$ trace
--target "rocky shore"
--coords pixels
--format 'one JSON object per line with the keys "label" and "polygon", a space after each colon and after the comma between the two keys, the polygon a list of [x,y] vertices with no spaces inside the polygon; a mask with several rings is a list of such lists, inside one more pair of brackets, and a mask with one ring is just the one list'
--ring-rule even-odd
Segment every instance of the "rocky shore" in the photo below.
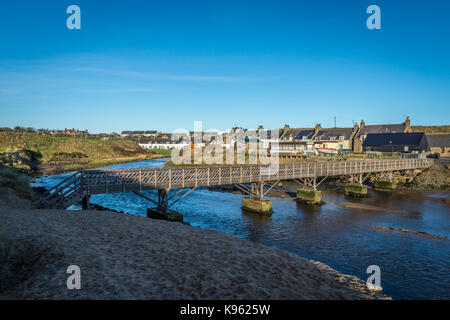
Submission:
{"label": "rocky shore", "polygon": [[[383,299],[388,298],[380,292],[369,291],[364,282],[356,277],[342,274],[322,263],[305,259],[277,249],[246,241],[218,231],[205,230],[180,224],[111,212],[89,211],[35,210],[27,202],[17,197],[10,188],[0,191],[0,226],[3,239],[0,243],[2,247],[0,287],[0,297],[4,299]],[[69,265],[78,265],[81,270],[81,290],[68,290],[66,284],[68,276],[66,270]]]}

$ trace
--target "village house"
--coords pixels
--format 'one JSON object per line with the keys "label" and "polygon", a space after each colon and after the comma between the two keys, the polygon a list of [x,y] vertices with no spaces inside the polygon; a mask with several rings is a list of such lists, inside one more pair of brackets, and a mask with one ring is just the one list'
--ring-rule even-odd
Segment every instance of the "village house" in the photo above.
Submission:
{"label": "village house", "polygon": [[313,144],[313,137],[318,132],[313,128],[290,128],[289,125],[285,125],[284,129],[280,129],[279,153],[283,155],[284,154],[296,154],[314,151]]}
{"label": "village house", "polygon": [[149,130],[145,131],[122,131],[121,136],[124,137],[156,137],[157,135],[157,131],[155,130]]}
{"label": "village house", "polygon": [[162,149],[166,150],[175,149],[181,149],[190,144],[185,143],[180,140],[174,141],[171,140],[173,139],[161,138],[156,138],[156,139],[148,141],[145,143],[139,143],[140,146],[145,149]]}
{"label": "village house", "polygon": [[357,124],[352,128],[321,128],[320,124],[318,124],[315,129],[316,133],[314,135],[313,139],[313,143],[314,148],[323,153],[333,153],[347,151],[352,151],[353,140],[358,130]]}
{"label": "village house", "polygon": [[282,131],[278,129],[274,130],[267,130],[261,125],[260,125],[257,130],[257,134],[258,142],[261,143],[263,148],[267,150],[268,148],[269,150],[272,146],[276,147],[275,146],[279,145],[280,141],[280,131]]}
{"label": "village house", "polygon": [[428,147],[428,151],[435,154],[439,154],[440,157],[450,157],[450,134],[426,134],[426,138]]}
{"label": "village house", "polygon": [[50,135],[55,136],[62,136],[77,137],[81,137],[86,138],[90,135],[89,134],[88,130],[81,131],[74,128],[70,129],[66,128],[63,130],[50,130],[49,133]]}
{"label": "village house", "polygon": [[356,124],[353,128],[322,128],[320,124],[316,124],[315,128],[291,128],[287,125],[281,130],[282,132],[279,145],[279,154],[303,154],[311,152],[331,153],[335,153],[352,150],[353,140],[359,128]]}
{"label": "village house", "polygon": [[363,150],[363,143],[366,138],[369,134],[392,133],[403,133],[412,132],[410,119],[409,115],[404,123],[396,124],[369,125],[364,124],[366,123],[362,119],[359,126],[359,130],[355,136],[353,142],[353,146],[352,148],[354,152],[361,153]]}

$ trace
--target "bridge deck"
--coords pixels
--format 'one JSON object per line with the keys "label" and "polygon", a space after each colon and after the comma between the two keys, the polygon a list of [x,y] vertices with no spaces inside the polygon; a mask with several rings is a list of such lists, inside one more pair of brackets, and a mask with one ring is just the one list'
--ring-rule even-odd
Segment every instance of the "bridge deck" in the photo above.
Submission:
{"label": "bridge deck", "polygon": [[215,166],[205,167],[163,168],[119,170],[85,171],[85,183],[89,194],[121,192],[128,192],[149,189],[183,188],[190,187],[227,185],[265,181],[286,180],[299,178],[332,176],[402,170],[427,167],[431,164],[429,159],[408,159],[402,160],[349,161],[333,162],[304,162],[280,164],[277,170],[271,170],[269,166],[253,165]]}
{"label": "bridge deck", "polygon": [[78,172],[50,190],[45,198],[49,200],[66,202],[66,206],[76,202],[86,195],[109,193],[130,192],[153,189],[164,189],[241,184],[306,178],[311,177],[321,177],[404,170],[429,167],[434,161],[430,159],[399,159],[397,160],[369,160],[313,162],[300,162],[279,164],[277,171],[266,165],[240,165],[193,167],[114,170],[88,170]]}

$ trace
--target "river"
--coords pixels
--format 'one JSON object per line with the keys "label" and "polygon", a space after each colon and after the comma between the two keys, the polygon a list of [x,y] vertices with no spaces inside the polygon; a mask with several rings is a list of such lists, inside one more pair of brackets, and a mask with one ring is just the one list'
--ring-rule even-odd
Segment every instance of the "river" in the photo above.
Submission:
{"label": "river", "polygon": [[[307,258],[317,260],[327,264],[341,272],[354,275],[364,280],[369,276],[365,271],[369,265],[378,265],[381,270],[381,284],[386,294],[396,299],[450,299],[450,241],[425,238],[411,234],[383,232],[375,229],[374,226],[399,228],[425,232],[450,238],[450,206],[442,199],[450,199],[449,192],[386,193],[369,190],[369,198],[359,199],[346,198],[341,187],[322,186],[324,205],[319,207],[301,205],[290,199],[272,198],[274,215],[266,217],[241,212],[241,200],[243,196],[227,192],[211,191],[205,188],[198,189],[176,204],[171,208],[183,214],[185,223],[195,227],[218,230],[249,240],[291,252]],[[115,210],[141,216],[146,216],[146,208],[154,205],[139,197],[129,193],[93,195],[90,202]],[[108,166],[107,169],[122,169],[162,167],[167,159],[154,159]],[[369,211],[338,206],[338,202],[354,202],[386,208],[385,212]],[[33,185],[51,187],[72,173],[60,175],[45,177],[35,180]],[[156,198],[156,191],[146,191],[152,198]],[[70,209],[81,209],[78,205]]]}

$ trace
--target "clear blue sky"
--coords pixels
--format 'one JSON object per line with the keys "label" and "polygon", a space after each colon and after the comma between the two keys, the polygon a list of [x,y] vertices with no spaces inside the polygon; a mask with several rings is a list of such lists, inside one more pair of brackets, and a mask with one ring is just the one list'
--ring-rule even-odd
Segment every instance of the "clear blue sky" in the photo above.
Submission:
{"label": "clear blue sky", "polygon": [[[409,115],[413,124],[436,125],[450,123],[450,2],[446,0],[412,1],[388,0],[305,1],[227,0],[141,1],[57,0],[24,1],[1,1],[0,9],[0,126],[31,126],[37,128],[71,128],[88,129],[92,132],[107,132],[134,129],[155,129],[169,131],[179,128],[193,129],[193,120],[202,120],[205,128],[227,129],[235,125],[252,128],[262,123],[266,128],[276,128],[288,124],[299,127],[312,127],[318,122],[325,126],[332,126],[336,115],[338,126],[351,126],[353,121],[364,119],[368,123],[400,123]],[[66,28],[66,8],[73,3],[81,7],[82,29],[71,31]],[[382,18],[381,30],[367,30],[365,9],[372,4],[380,5]]]}

